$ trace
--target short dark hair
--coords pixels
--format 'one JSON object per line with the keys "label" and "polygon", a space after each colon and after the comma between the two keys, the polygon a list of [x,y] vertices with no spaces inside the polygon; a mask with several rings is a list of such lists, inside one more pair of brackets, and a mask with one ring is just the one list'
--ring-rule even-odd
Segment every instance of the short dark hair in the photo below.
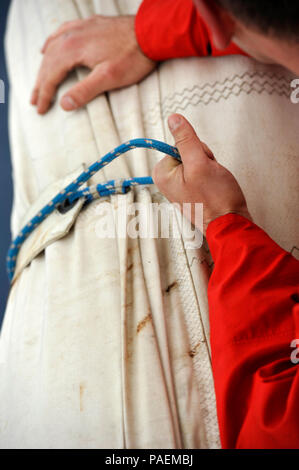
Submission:
{"label": "short dark hair", "polygon": [[299,4],[298,0],[216,0],[216,2],[247,26],[252,27],[266,34],[292,40],[299,41]]}

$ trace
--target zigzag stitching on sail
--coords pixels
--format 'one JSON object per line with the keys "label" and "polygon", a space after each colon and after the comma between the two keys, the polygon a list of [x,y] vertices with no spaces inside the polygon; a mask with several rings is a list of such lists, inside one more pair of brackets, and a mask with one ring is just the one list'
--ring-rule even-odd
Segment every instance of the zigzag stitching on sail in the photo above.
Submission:
{"label": "zigzag stitching on sail", "polygon": [[[233,96],[238,96],[242,93],[249,95],[254,92],[260,94],[264,92],[270,95],[275,94],[289,98],[290,92],[289,78],[285,76],[280,76],[273,73],[257,72],[252,73],[246,72],[241,75],[236,74],[232,77],[226,79],[221,82],[216,80],[213,84],[207,83],[201,86],[195,85],[191,88],[185,88],[181,91],[165,97],[161,102],[157,102],[154,107],[144,114],[144,119],[147,123],[156,124],[158,118],[157,115],[162,110],[163,118],[172,112],[183,111],[190,105],[196,106],[201,103],[207,105],[211,102],[217,103],[222,99],[226,100]],[[253,80],[248,82],[248,78]]]}
{"label": "zigzag stitching on sail", "polygon": [[201,86],[195,84],[190,90],[188,87],[184,88],[181,92],[176,92],[171,95],[166,96],[162,101],[162,107],[167,100],[173,101],[176,97],[185,94],[186,91],[192,92],[196,89],[200,90],[204,90],[205,88],[210,87],[213,91],[218,85],[224,88],[229,84],[240,80],[242,84],[245,80],[246,82],[245,77],[250,79],[254,78],[255,80],[259,78],[267,78],[277,83],[284,82],[289,91],[290,88],[290,77],[283,75],[278,75],[274,73],[264,72],[250,72],[246,71],[242,75],[236,74],[231,77],[227,78],[222,81],[216,81],[212,83],[206,83]]}

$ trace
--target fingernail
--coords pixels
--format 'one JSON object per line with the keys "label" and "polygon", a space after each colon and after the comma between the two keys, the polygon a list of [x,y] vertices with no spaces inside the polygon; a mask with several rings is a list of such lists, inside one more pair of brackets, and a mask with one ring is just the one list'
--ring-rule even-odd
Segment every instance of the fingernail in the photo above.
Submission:
{"label": "fingernail", "polygon": [[182,121],[181,117],[177,115],[173,115],[169,118],[168,122],[170,130],[173,131],[179,127]]}
{"label": "fingernail", "polygon": [[64,109],[68,110],[72,110],[76,108],[77,106],[75,102],[72,97],[68,96],[64,96],[61,101],[61,105],[62,105]]}

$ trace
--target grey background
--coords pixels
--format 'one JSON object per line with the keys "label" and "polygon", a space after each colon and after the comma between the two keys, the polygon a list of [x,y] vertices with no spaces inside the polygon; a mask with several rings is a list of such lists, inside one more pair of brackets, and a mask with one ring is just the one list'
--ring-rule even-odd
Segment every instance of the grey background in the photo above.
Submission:
{"label": "grey background", "polygon": [[7,12],[10,0],[1,0],[0,17],[0,79],[4,81],[5,85],[5,104],[0,103],[0,328],[1,326],[6,304],[9,285],[6,269],[5,262],[11,236],[10,231],[10,216],[12,200],[12,192],[11,169],[9,148],[7,123],[8,101],[8,81],[5,68],[4,47],[4,37]]}

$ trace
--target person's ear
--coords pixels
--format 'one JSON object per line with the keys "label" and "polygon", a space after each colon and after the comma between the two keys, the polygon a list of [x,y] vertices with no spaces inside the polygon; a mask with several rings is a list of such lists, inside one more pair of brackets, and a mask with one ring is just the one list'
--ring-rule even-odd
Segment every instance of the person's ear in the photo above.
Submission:
{"label": "person's ear", "polygon": [[212,35],[213,41],[216,48],[221,50],[226,48],[229,44],[234,36],[236,23],[232,16],[223,8],[219,5],[213,0],[193,0],[193,2],[197,8],[198,12],[203,19]]}

